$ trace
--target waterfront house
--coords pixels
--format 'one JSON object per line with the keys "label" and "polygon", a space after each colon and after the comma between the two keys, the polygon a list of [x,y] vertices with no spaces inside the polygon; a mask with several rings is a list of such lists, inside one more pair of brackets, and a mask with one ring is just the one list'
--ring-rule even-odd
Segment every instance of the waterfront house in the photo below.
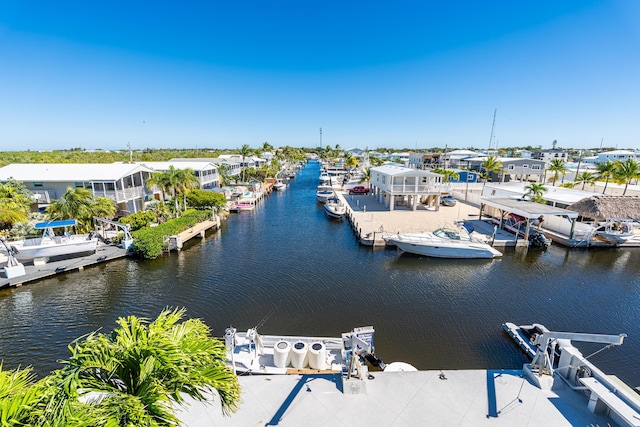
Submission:
{"label": "waterfront house", "polygon": [[626,150],[615,150],[599,153],[598,153],[594,162],[595,164],[605,163],[608,161],[614,162],[619,160],[623,162],[630,158],[637,161],[636,153],[634,151]]}
{"label": "waterfront house", "polygon": [[500,160],[503,166],[501,181],[507,182],[513,180],[532,182],[542,182],[543,180],[545,169],[545,162],[542,160],[538,160],[530,158],[501,158]]}
{"label": "waterfront house", "polygon": [[169,171],[171,166],[180,170],[189,168],[193,170],[200,183],[199,187],[202,189],[218,187],[220,182],[218,170],[218,166],[208,161],[194,161],[173,160],[166,162],[140,162],[143,164],[151,168],[155,171],[165,172]]}
{"label": "waterfront house", "polygon": [[241,167],[240,163],[235,162],[227,159],[227,158],[206,158],[176,158],[170,159],[170,162],[207,162],[212,164],[218,167],[218,174],[221,165],[225,165],[227,172],[228,176],[232,176],[236,177],[241,175]]}
{"label": "waterfront house", "polygon": [[441,161],[442,153],[412,153],[409,157],[409,167],[416,169],[420,169],[425,170],[440,167]]}
{"label": "waterfront house", "polygon": [[[542,196],[546,204],[555,207],[566,208],[570,205],[588,197],[599,195],[598,193],[565,188],[546,185],[547,191],[543,192]],[[529,184],[526,182],[511,181],[502,183],[486,183],[483,188],[482,193],[482,198],[513,198],[511,199],[523,198],[527,190],[524,188]]]}
{"label": "waterfront house", "polygon": [[548,163],[553,159],[560,159],[565,162],[569,161],[568,160],[568,153],[564,151],[558,150],[539,150],[532,152],[531,159],[542,160]]}
{"label": "waterfront house", "polygon": [[91,190],[94,197],[106,197],[115,201],[119,212],[124,214],[133,213],[143,210],[145,202],[154,198],[154,190],[146,188],[145,182],[154,170],[145,165],[128,163],[113,163],[111,164],[10,164],[0,169],[0,182],[6,182],[11,179],[23,182],[27,188],[37,197],[40,208],[48,205],[51,201],[60,198],[68,188],[86,188]]}
{"label": "waterfront house", "polygon": [[465,166],[468,164],[467,159],[476,158],[484,158],[488,157],[487,155],[473,151],[469,150],[454,150],[443,154],[441,162],[445,168],[453,168]]}
{"label": "waterfront house", "polygon": [[422,201],[435,209],[439,209],[443,175],[433,172],[392,165],[384,165],[370,169],[372,195],[392,211],[398,206],[408,206],[415,211]]}

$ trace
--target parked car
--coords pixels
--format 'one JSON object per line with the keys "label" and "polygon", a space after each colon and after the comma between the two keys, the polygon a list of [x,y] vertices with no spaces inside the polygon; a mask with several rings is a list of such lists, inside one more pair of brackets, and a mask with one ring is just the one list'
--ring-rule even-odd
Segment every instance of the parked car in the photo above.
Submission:
{"label": "parked car", "polygon": [[353,195],[354,194],[368,194],[370,189],[364,186],[355,186],[349,190],[349,194]]}
{"label": "parked car", "polygon": [[449,195],[448,195],[441,197],[441,204],[444,206],[455,206],[457,201],[456,200],[453,196]]}

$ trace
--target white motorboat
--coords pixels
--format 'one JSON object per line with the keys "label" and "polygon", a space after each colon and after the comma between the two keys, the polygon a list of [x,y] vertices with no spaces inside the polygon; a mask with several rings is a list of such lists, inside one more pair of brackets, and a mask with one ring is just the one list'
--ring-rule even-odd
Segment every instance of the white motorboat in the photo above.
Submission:
{"label": "white motorboat", "polygon": [[[93,233],[88,235],[73,235],[66,233],[60,236],[56,236],[54,232],[55,228],[71,227],[77,224],[77,220],[62,220],[47,222],[36,223],[34,228],[44,230],[42,237],[10,242],[6,242],[12,250],[15,257],[19,262],[28,261],[47,262],[52,257],[77,255],[90,252],[94,252],[97,249],[98,239]],[[0,251],[6,252],[5,246],[0,246]]]}
{"label": "white motorboat", "polygon": [[319,181],[321,185],[330,184],[331,178],[331,177],[327,171],[326,170],[322,170],[319,176]]}
{"label": "white motorboat", "polygon": [[324,207],[325,214],[332,218],[338,219],[342,219],[346,213],[346,207],[342,201],[337,197],[330,197],[325,204]]}
{"label": "white motorboat", "polygon": [[282,191],[286,190],[287,186],[287,184],[285,183],[280,179],[279,178],[273,186],[274,190],[277,191]]}
{"label": "white motorboat", "polygon": [[398,234],[383,237],[387,244],[397,246],[401,251],[425,256],[441,258],[484,258],[488,259],[502,256],[502,253],[498,251],[488,244],[472,236],[464,223],[456,228],[443,227],[431,232]]}
{"label": "white motorboat", "polygon": [[317,201],[322,203],[326,203],[329,198],[334,196],[334,190],[332,186],[330,185],[320,185],[317,187],[316,194]]}
{"label": "white motorboat", "polygon": [[636,237],[635,228],[638,223],[632,219],[626,218],[610,218],[599,224],[594,229],[592,235],[593,239],[617,245],[622,244]]}
{"label": "white motorboat", "polygon": [[250,329],[245,332],[238,332],[232,326],[225,331],[225,342],[227,350],[227,363],[235,373],[256,374],[293,374],[328,373],[345,374],[349,377],[354,376],[366,377],[368,369],[364,361],[381,369],[385,369],[385,364],[375,356],[373,343],[374,327],[369,326],[356,328],[347,333],[342,333],[341,337],[315,337],[262,335],[258,333],[257,328]]}

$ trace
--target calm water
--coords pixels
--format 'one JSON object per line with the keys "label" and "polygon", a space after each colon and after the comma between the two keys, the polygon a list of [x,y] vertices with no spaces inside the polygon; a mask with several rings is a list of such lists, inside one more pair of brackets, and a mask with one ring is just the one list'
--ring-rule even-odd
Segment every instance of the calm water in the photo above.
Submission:
{"label": "calm water", "polygon": [[[526,359],[501,329],[502,322],[528,323],[541,322],[552,330],[617,334],[628,333],[624,345],[595,355],[591,360],[608,373],[616,374],[632,386],[640,386],[640,330],[640,250],[569,250],[554,246],[546,251],[507,250],[503,259],[488,261],[452,261],[400,256],[395,251],[360,247],[347,223],[328,220],[314,198],[320,166],[312,162],[300,173],[286,192],[272,194],[254,211],[231,215],[223,228],[180,252],[151,262],[122,260],[0,293],[0,353],[6,368],[31,364],[42,375],[59,366],[55,360],[67,357],[67,344],[75,338],[99,328],[110,332],[119,316],[134,315],[154,318],[164,307],[186,307],[188,316],[202,318],[219,337],[230,323],[242,330],[263,322],[262,333],[335,336],[356,326],[373,325],[376,329],[377,354],[387,362],[403,359],[421,369],[519,368]],[[601,347],[579,345],[585,355]]]}

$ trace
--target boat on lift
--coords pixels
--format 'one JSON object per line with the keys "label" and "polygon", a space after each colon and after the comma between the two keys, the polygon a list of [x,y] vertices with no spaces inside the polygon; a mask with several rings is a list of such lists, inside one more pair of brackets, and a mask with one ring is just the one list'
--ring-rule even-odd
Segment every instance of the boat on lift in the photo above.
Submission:
{"label": "boat on lift", "polygon": [[[26,239],[18,241],[7,242],[7,244],[12,250],[14,257],[21,262],[33,261],[39,263],[47,263],[51,257],[71,257],[96,251],[98,242],[97,233],[92,233],[85,235],[73,235],[66,231],[61,235],[55,235],[55,229],[71,227],[77,225],[77,220],[71,219],[36,223],[34,228],[38,230],[44,230],[42,237]],[[7,252],[3,244],[0,251]]]}
{"label": "boat on lift", "polygon": [[637,221],[629,218],[608,218],[607,220],[595,226],[592,235],[592,239],[616,245],[619,245],[637,237],[636,231]]}
{"label": "boat on lift", "polygon": [[518,325],[508,322],[503,324],[504,329],[525,352],[532,361],[523,365],[524,375],[534,384],[544,390],[559,389],[565,391],[569,388],[582,394],[587,393],[589,398],[584,400],[592,412],[600,411],[607,412],[612,419],[620,425],[640,426],[640,400],[633,390],[613,375],[607,375],[588,360],[590,356],[585,357],[573,344],[573,341],[604,344],[606,346],[591,356],[603,350],[622,344],[626,334],[612,335],[550,331],[542,324]]}
{"label": "boat on lift", "polygon": [[[227,364],[236,374],[256,374],[275,375],[288,374],[331,373],[344,374],[348,377],[358,377],[362,379],[367,376],[368,368],[366,364],[383,370],[387,365],[374,354],[374,328],[370,326],[354,328],[351,332],[342,333],[340,337],[324,337],[260,335],[256,327],[240,333],[233,326],[226,329],[224,338],[227,351]],[[411,365],[406,364],[403,370],[411,370]]]}

